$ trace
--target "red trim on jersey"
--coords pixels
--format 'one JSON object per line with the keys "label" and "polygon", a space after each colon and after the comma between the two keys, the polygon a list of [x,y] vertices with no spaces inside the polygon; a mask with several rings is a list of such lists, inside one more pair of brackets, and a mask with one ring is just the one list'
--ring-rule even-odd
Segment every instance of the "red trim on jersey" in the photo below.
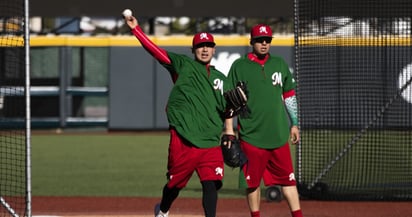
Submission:
{"label": "red trim on jersey", "polygon": [[267,60],[268,60],[269,56],[270,55],[266,55],[264,59],[259,59],[255,54],[251,52],[252,53],[248,53],[247,57],[252,61],[257,63],[261,65],[264,65]]}
{"label": "red trim on jersey", "polygon": [[210,77],[210,64],[208,64],[207,63],[206,68],[208,74],[208,77]]}
{"label": "red trim on jersey", "polygon": [[176,73],[170,73],[172,78],[173,83],[176,83],[178,76],[178,74]]}
{"label": "red trim on jersey", "polygon": [[170,64],[171,64],[171,61],[167,54],[167,52],[163,49],[160,48],[155,44],[145,35],[140,27],[141,26],[137,26],[131,31],[140,42],[145,49],[156,59],[161,63]]}
{"label": "red trim on jersey", "polygon": [[289,97],[295,96],[295,90],[291,89],[293,90],[288,91],[283,93],[283,98],[285,99]]}

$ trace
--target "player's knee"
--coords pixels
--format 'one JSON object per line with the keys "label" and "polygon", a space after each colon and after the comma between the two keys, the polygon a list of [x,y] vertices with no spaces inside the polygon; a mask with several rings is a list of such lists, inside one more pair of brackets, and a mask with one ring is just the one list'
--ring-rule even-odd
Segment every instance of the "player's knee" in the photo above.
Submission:
{"label": "player's knee", "polygon": [[295,185],[290,185],[292,186],[282,186],[282,193],[285,197],[289,198],[294,197],[298,197],[298,193],[297,188]]}
{"label": "player's knee", "polygon": [[250,187],[246,189],[246,194],[250,194],[254,193],[258,191],[260,191],[260,187]]}
{"label": "player's knee", "polygon": [[220,181],[202,181],[202,186],[204,191],[215,191],[219,190],[222,186],[222,182]]}
{"label": "player's knee", "polygon": [[222,188],[222,181],[214,181],[214,183],[217,191],[218,190]]}

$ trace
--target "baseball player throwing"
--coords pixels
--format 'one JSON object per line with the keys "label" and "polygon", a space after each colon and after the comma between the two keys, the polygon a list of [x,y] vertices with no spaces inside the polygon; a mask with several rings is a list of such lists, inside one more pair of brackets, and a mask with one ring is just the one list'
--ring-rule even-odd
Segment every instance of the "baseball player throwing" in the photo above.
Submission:
{"label": "baseball player throwing", "polygon": [[[205,31],[194,35],[192,43],[192,51],[194,58],[166,51],[158,47],[144,34],[135,17],[129,13],[123,17],[134,35],[139,41],[147,52],[151,54],[157,61],[169,71],[174,84],[169,96],[167,106],[167,116],[170,127],[170,137],[167,173],[168,180],[163,189],[161,202],[155,208],[155,217],[167,217],[173,202],[178,196],[181,189],[185,187],[194,172],[198,174],[202,187],[202,203],[206,217],[216,217],[217,192],[221,187],[224,174],[224,163],[219,143],[224,121],[227,108],[224,93],[224,82],[226,78],[224,74],[214,68],[210,63],[215,52],[215,45],[214,37]],[[235,111],[238,108],[229,108]],[[235,94],[225,94],[226,95],[237,95]]]}

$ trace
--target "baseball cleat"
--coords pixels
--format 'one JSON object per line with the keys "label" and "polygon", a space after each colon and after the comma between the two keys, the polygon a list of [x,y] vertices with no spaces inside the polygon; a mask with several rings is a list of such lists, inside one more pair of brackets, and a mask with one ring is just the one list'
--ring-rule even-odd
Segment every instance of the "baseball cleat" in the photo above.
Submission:
{"label": "baseball cleat", "polygon": [[168,213],[170,212],[163,213],[160,209],[160,203],[156,204],[154,209],[155,217],[168,217]]}

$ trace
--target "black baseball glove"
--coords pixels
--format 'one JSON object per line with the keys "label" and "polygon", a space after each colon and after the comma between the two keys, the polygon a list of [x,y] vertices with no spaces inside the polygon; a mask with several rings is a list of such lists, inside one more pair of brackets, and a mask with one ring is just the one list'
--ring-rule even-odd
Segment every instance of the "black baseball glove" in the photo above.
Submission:
{"label": "black baseball glove", "polygon": [[246,85],[246,83],[242,82],[238,82],[236,88],[233,89],[225,92],[224,95],[227,104],[225,112],[225,118],[230,118],[234,116],[239,115],[243,117],[247,117],[250,113],[250,111],[248,107],[247,108],[248,93]]}
{"label": "black baseball glove", "polygon": [[[221,138],[221,147],[224,160],[225,164],[233,168],[240,167],[241,167],[245,164],[247,160],[246,157],[242,151],[240,147],[240,143],[236,136],[232,135],[224,134]],[[230,142],[230,146],[229,148],[229,144]]]}

